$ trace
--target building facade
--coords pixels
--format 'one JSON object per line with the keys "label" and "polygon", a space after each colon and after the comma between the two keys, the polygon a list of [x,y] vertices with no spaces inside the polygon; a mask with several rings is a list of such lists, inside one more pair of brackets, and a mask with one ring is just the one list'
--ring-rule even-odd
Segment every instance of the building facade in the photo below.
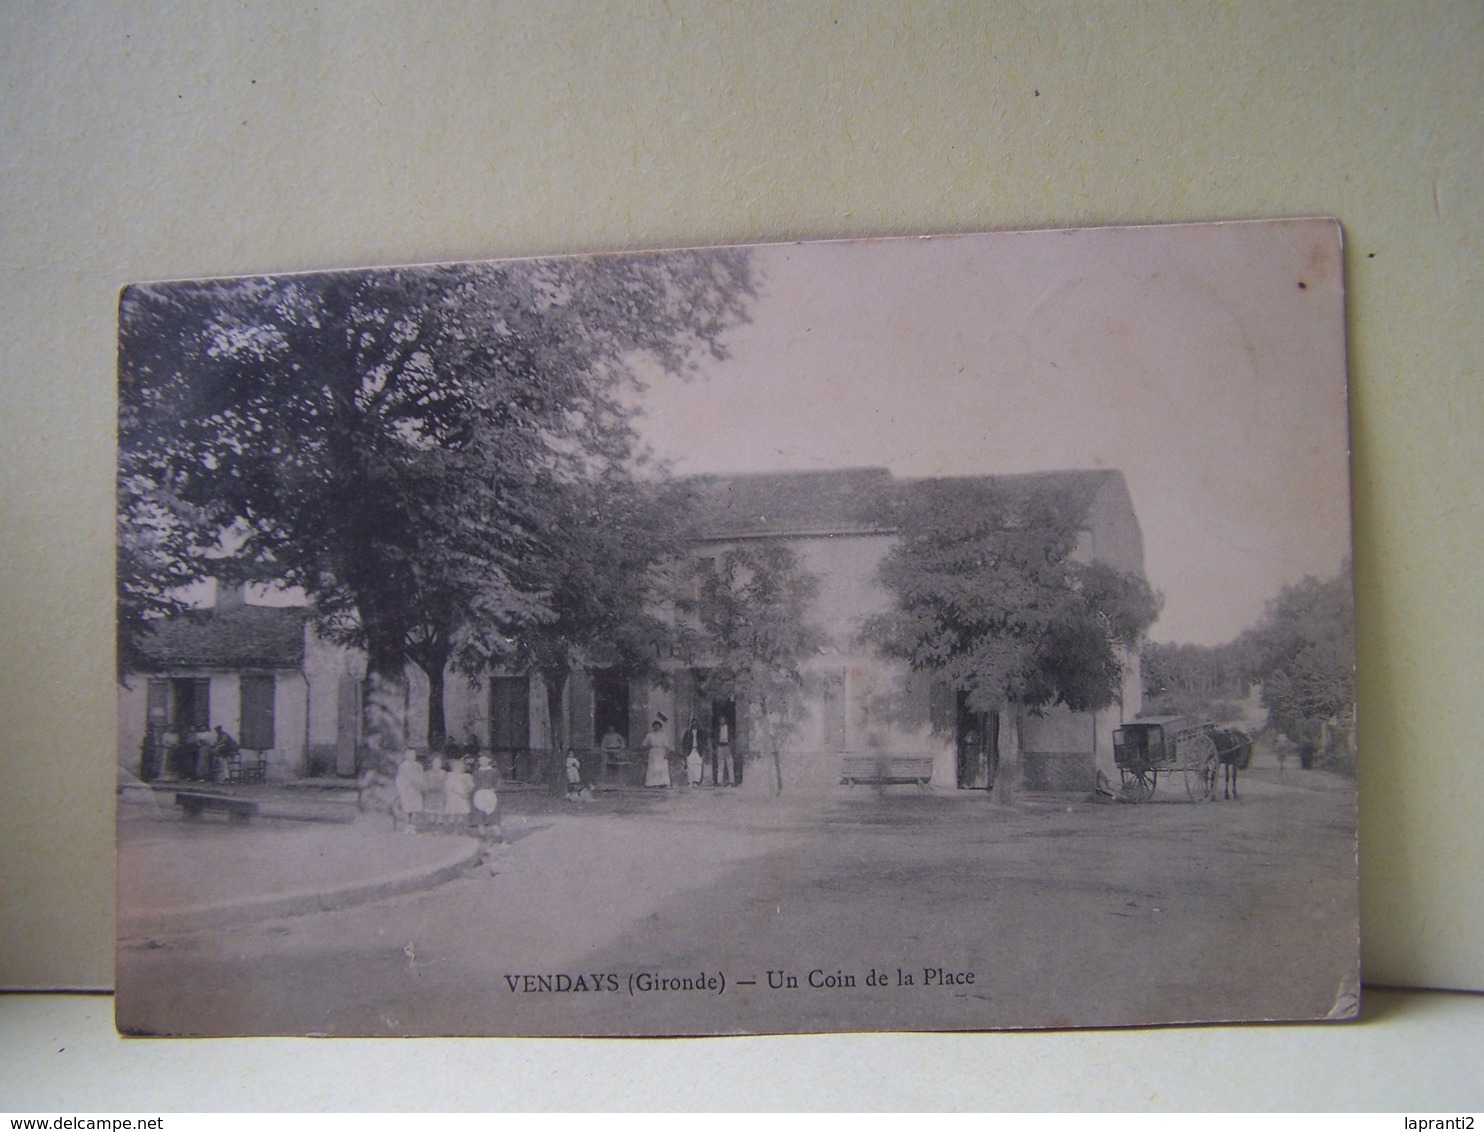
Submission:
{"label": "building facade", "polygon": [[[1091,790],[1099,770],[1115,779],[1111,732],[1142,706],[1137,654],[1123,656],[1123,686],[1119,702],[1097,713],[1075,713],[1060,704],[1037,714],[1004,705],[998,711],[972,712],[961,693],[884,655],[862,630],[867,619],[890,608],[893,598],[879,578],[880,566],[898,538],[890,517],[932,481],[896,480],[886,469],[868,468],[824,472],[695,478],[690,493],[703,530],[692,555],[703,562],[752,540],[777,540],[791,547],[801,567],[820,581],[812,617],[827,641],[802,667],[807,675],[805,716],[790,745],[785,776],[799,789],[838,785],[844,760],[853,756],[899,756],[932,759],[931,786],[943,789],[993,789],[1005,767],[1017,786],[1040,791]],[[1099,470],[971,479],[1008,490],[1054,493],[1078,516],[1075,558],[1143,577],[1142,537],[1125,482],[1117,471]],[[746,744],[750,723],[747,705],[709,701],[695,690],[705,682],[681,671],[668,691],[651,688],[650,699],[667,704],[678,729],[694,717],[704,729],[730,718]]]}
{"label": "building facade", "polygon": [[[1142,705],[1137,655],[1124,656],[1121,701],[1096,713],[1075,713],[1060,705],[1036,714],[1005,705],[994,711],[972,712],[961,693],[882,654],[862,629],[867,619],[889,609],[893,598],[879,578],[881,564],[898,539],[891,517],[933,481],[896,480],[885,468],[858,468],[826,472],[694,477],[684,484],[698,534],[678,578],[693,577],[731,549],[762,540],[780,541],[820,584],[809,614],[824,643],[804,661],[799,723],[790,736],[783,772],[788,789],[825,789],[839,784],[843,762],[854,755],[931,760],[931,785],[938,789],[1081,791],[1093,788],[1099,769],[1115,780],[1111,732]],[[229,596],[213,610],[162,623],[146,648],[153,667],[131,679],[120,695],[120,764],[144,777],[175,772],[162,748],[161,737],[222,724],[249,750],[268,750],[271,777],[356,773],[359,768],[365,669],[362,657],[319,640],[304,609],[247,606]],[[446,679],[445,712],[450,742],[492,751],[508,777],[534,781],[550,770],[545,753],[562,744],[579,752],[587,782],[643,782],[640,744],[657,718],[680,762],[692,742],[701,750],[709,782],[717,775],[716,738],[726,730],[744,789],[767,789],[773,780],[760,762],[754,706],[709,694],[706,669],[669,656],[660,660],[662,679],[638,679],[617,668],[578,668],[559,691],[555,720],[543,680],[523,673],[496,672],[474,681],[451,671]],[[1143,577],[1142,537],[1126,485],[1118,471],[1099,470],[972,478],[979,483],[1055,494],[1078,519],[1075,557]],[[413,667],[398,709],[408,745],[426,745],[426,678]],[[603,753],[604,735],[620,737],[628,753]],[[684,619],[683,602],[669,602],[665,615]]]}
{"label": "building facade", "polygon": [[354,775],[360,738],[364,662],[356,652],[324,642],[313,630],[308,608],[247,604],[240,590],[220,589],[214,608],[193,611],[160,622],[140,645],[147,662],[139,672],[130,673],[117,690],[119,766],[142,780],[207,777],[193,740],[222,726],[248,752],[264,760],[268,777],[281,780],[319,775]]}

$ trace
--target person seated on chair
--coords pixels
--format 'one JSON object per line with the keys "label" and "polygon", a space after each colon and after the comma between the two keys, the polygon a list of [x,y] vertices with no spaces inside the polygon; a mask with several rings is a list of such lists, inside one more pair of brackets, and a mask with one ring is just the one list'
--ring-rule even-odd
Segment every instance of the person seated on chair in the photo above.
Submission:
{"label": "person seated on chair", "polygon": [[220,781],[231,764],[241,753],[240,745],[220,724],[214,728],[215,736],[210,749],[210,757],[211,763],[208,777],[212,781]]}
{"label": "person seated on chair", "polygon": [[617,764],[622,758],[627,749],[627,744],[615,726],[609,726],[600,739],[599,746],[604,755],[605,766],[612,766]]}

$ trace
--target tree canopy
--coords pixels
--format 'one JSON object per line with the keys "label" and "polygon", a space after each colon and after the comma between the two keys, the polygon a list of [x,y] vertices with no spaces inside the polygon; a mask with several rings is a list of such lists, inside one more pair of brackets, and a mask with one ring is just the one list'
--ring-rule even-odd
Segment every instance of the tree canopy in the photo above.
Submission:
{"label": "tree canopy", "polygon": [[[125,291],[120,310],[120,661],[127,666],[149,617],[169,608],[171,589],[199,577],[279,581],[304,588],[330,636],[365,648],[371,673],[395,680],[408,660],[439,678],[449,661],[473,668],[514,651],[519,634],[572,614],[578,548],[601,549],[582,527],[582,508],[632,471],[637,458],[632,403],[643,365],[685,375],[705,356],[725,356],[725,331],[745,320],[756,287],[745,251],[524,261],[137,286]],[[629,519],[615,507],[604,524],[610,536]]]}
{"label": "tree canopy", "polygon": [[[677,627],[659,612],[674,589],[676,563],[683,560],[688,519],[672,482],[636,479],[612,470],[603,475],[568,485],[551,499],[546,518],[555,537],[545,538],[515,569],[519,584],[543,591],[548,615],[525,626],[512,640],[514,665],[537,675],[544,684],[554,757],[569,742],[562,705],[564,687],[576,667],[616,667],[632,678],[646,675],[663,682],[659,660],[670,655]],[[544,769],[554,791],[565,787],[561,759],[553,757]]]}
{"label": "tree canopy", "polygon": [[966,694],[973,711],[993,711],[1008,699],[1034,709],[1062,702],[1075,711],[1095,710],[1111,704],[1121,692],[1123,670],[1117,647],[1133,648],[1158,614],[1159,600],[1142,578],[1073,557],[1086,508],[1054,485],[966,479],[923,482],[897,507],[894,522],[901,536],[880,567],[879,577],[896,601],[892,609],[867,621],[864,632],[916,670],[930,672]]}
{"label": "tree canopy", "polygon": [[783,793],[783,748],[803,718],[807,679],[803,662],[828,641],[825,633],[811,621],[811,608],[821,589],[820,579],[804,569],[796,554],[783,542],[769,540],[746,543],[723,551],[718,557],[694,560],[691,569],[694,596],[678,604],[693,618],[700,632],[687,643],[690,662],[705,667],[705,693],[749,705],[761,730],[759,746],[771,755],[776,793]]}
{"label": "tree canopy", "polygon": [[1354,615],[1353,592],[1348,561],[1337,576],[1324,579],[1311,576],[1284,588],[1268,606],[1260,622],[1242,636],[1241,643],[1254,655],[1253,675],[1264,682],[1264,699],[1275,725],[1297,740],[1305,722],[1344,717],[1354,705]]}

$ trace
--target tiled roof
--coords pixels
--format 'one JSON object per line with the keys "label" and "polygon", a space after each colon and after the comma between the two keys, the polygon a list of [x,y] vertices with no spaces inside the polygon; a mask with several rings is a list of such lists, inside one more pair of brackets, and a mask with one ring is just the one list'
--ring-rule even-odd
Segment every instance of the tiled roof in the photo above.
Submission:
{"label": "tiled roof", "polygon": [[907,480],[898,482],[896,496],[899,504],[911,506],[916,497],[931,494],[938,485],[964,483],[999,492],[1001,498],[1024,500],[1050,496],[1058,498],[1074,511],[1085,515],[1091,507],[1097,492],[1111,479],[1121,478],[1121,472],[1109,469],[1094,469],[1031,473]]}
{"label": "tiled roof", "polygon": [[757,474],[729,476],[697,476],[686,481],[702,532],[711,537],[779,534],[860,532],[885,529],[889,521],[888,510],[893,481],[887,468],[862,468],[822,472]]}
{"label": "tiled roof", "polygon": [[822,472],[775,473],[728,476],[697,476],[686,481],[704,537],[719,538],[788,534],[862,533],[893,530],[895,507],[913,505],[914,497],[929,495],[937,485],[960,482],[1003,488],[1032,495],[1048,492],[1060,495],[1069,505],[1085,513],[1102,485],[1121,474],[1113,469],[907,480],[896,480],[885,468],[861,468]]}
{"label": "tiled roof", "polygon": [[304,607],[242,606],[236,609],[191,611],[158,623],[142,643],[141,651],[149,661],[162,668],[186,666],[232,668],[267,667],[297,667],[303,663],[305,648],[305,626],[310,611]]}

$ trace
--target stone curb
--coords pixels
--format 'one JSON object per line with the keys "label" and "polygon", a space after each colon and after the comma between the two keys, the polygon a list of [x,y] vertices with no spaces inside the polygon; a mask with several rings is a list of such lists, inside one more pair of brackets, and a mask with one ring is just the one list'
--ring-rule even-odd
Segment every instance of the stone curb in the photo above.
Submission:
{"label": "stone curb", "polygon": [[460,837],[457,849],[439,862],[395,873],[327,888],[259,896],[194,906],[185,906],[118,916],[117,933],[120,940],[139,939],[157,935],[178,935],[315,912],[341,909],[435,886],[454,878],[479,860],[483,849],[479,841]]}

